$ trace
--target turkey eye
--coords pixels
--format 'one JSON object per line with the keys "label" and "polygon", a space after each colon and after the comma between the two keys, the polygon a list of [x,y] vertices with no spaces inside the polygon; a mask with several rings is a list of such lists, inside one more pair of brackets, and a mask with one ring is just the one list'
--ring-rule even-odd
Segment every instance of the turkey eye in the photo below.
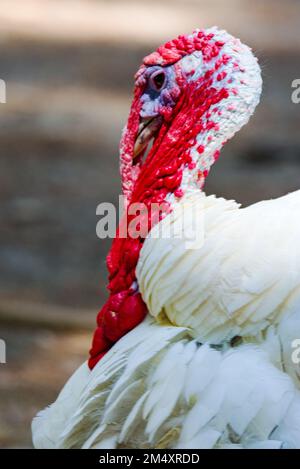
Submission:
{"label": "turkey eye", "polygon": [[153,89],[157,91],[160,91],[163,87],[165,83],[165,73],[162,71],[157,71],[153,73],[150,79],[150,83]]}

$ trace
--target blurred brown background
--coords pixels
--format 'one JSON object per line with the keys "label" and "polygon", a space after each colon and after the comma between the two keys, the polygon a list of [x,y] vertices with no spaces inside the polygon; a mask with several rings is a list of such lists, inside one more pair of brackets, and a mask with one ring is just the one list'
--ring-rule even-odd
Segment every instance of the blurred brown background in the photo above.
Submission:
{"label": "blurred brown background", "polygon": [[300,106],[291,103],[291,82],[300,76],[300,2],[296,0],[131,0],[0,0],[0,77],[7,83],[7,103],[0,105],[0,336],[7,344],[7,365],[0,365],[0,447],[30,447],[30,420],[37,410],[52,401],[66,378],[86,356],[95,316],[105,297],[105,255],[110,243],[96,238],[96,206],[103,201],[116,201],[120,190],[118,170],[118,143],[121,129],[125,122],[131,98],[132,77],[143,57],[162,42],[181,33],[189,33],[195,28],[216,25],[225,28],[251,46],[259,58],[263,70],[264,88],[262,101],[254,118],[224,150],[221,158],[210,176],[206,191],[238,200],[246,204],[265,198],[275,197],[300,187]]}

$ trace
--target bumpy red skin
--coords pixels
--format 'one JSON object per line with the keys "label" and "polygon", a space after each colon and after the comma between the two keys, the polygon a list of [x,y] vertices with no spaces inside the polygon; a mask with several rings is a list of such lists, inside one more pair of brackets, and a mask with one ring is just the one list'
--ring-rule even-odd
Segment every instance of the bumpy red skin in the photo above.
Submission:
{"label": "bumpy red skin", "polygon": [[[180,187],[184,167],[192,168],[194,164],[190,155],[190,149],[196,145],[196,136],[208,128],[213,128],[215,122],[201,119],[213,105],[228,97],[227,89],[216,90],[213,86],[213,79],[219,67],[231,58],[221,54],[221,50],[224,44],[213,40],[213,34],[207,35],[202,31],[192,38],[182,36],[160,47],[156,52],[145,58],[141,71],[147,66],[156,64],[164,66],[177,62],[181,57],[201,49],[205,62],[220,55],[212,70],[196,81],[188,83],[181,73],[180,68],[175,66],[178,86],[181,90],[175,108],[161,110],[163,123],[145,163],[134,166],[132,159],[134,144],[139,124],[140,98],[143,92],[142,84],[137,85],[126,129],[121,142],[123,158],[121,165],[124,192],[127,197],[129,205],[138,202],[147,205],[165,202],[168,194],[175,193],[175,197],[181,197],[183,193]],[[144,238],[120,237],[120,226],[107,258],[107,265],[109,273],[109,286],[110,296],[98,315],[96,328],[90,353],[89,366],[91,370],[115,342],[143,321],[147,312],[147,308],[138,290],[135,272]],[[200,156],[205,149],[200,145],[198,151]],[[128,216],[128,226],[132,217]],[[207,173],[198,176],[206,177]],[[149,219],[149,229],[152,221]]]}

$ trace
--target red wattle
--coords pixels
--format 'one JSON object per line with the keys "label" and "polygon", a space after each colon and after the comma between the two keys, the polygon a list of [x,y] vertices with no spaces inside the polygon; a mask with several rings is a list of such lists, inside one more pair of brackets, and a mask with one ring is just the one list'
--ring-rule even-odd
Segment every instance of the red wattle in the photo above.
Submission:
{"label": "red wattle", "polygon": [[93,337],[92,346],[89,352],[90,353],[90,357],[88,363],[90,369],[92,369],[97,363],[105,354],[108,349],[110,348],[112,344],[105,335],[103,329],[104,328],[98,326],[95,331]]}
{"label": "red wattle", "polygon": [[[168,194],[172,193],[181,198],[184,193],[180,187],[184,168],[194,169],[195,165],[191,157],[191,149],[196,146],[197,135],[210,129],[216,129],[216,125],[211,119],[210,108],[228,97],[228,91],[224,88],[217,90],[213,85],[213,76],[221,66],[231,59],[223,55],[215,63],[214,67],[196,82],[187,84],[176,64],[174,66],[179,91],[176,107],[163,109],[163,122],[145,162],[139,161],[134,165],[132,155],[139,124],[143,83],[142,76],[146,65],[169,65],[176,62],[185,55],[189,54],[196,50],[202,51],[204,61],[207,62],[218,56],[224,44],[212,41],[213,35],[201,31],[191,37],[182,36],[164,45],[144,60],[144,64],[137,75],[136,87],[127,126],[123,134],[120,148],[122,185],[127,204],[127,224],[124,233],[122,220],[107,258],[107,265],[109,273],[109,286],[110,296],[97,317],[97,327],[90,352],[89,367],[93,368],[114,343],[140,323],[147,313],[147,308],[138,290],[135,271],[144,240],[149,230],[171,210],[171,205],[165,200]],[[154,204],[164,204],[164,210],[157,216],[153,216],[150,209],[146,217],[146,231],[134,237],[130,230],[130,223],[136,217],[130,213],[130,207],[136,203],[143,203],[148,209]],[[200,157],[205,151],[204,145],[198,145],[197,149]],[[207,176],[208,170],[204,169],[199,175],[199,180]],[[220,80],[226,77],[219,74]],[[140,227],[137,223],[135,230]]]}

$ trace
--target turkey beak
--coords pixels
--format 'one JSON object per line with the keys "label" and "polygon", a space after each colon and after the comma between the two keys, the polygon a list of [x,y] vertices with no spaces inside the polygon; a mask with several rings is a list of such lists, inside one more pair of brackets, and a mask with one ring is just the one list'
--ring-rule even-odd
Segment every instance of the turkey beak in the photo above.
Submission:
{"label": "turkey beak", "polygon": [[150,141],[155,135],[161,125],[161,117],[159,116],[148,118],[141,118],[134,147],[133,155],[133,159],[136,159],[147,147]]}

